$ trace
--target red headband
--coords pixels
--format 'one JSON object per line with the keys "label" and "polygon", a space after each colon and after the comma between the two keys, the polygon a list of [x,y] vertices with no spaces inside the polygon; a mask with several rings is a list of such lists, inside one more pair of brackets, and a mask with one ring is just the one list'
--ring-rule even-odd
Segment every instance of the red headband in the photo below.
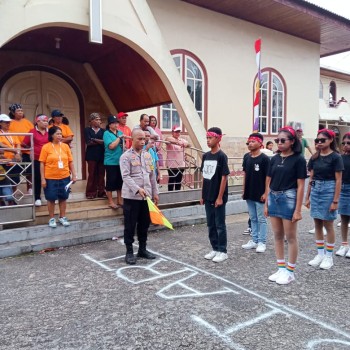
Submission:
{"label": "red headband", "polygon": [[334,139],[336,135],[335,135],[334,131],[333,131],[329,129],[323,128],[325,129],[321,129],[317,131],[319,132],[316,134],[324,133],[328,134],[330,137]]}
{"label": "red headband", "polygon": [[255,136],[252,136],[248,138],[248,142],[251,141],[256,141],[262,144],[263,142],[264,141],[260,138]]}
{"label": "red headband", "polygon": [[219,139],[220,140],[221,140],[223,135],[220,135],[212,131],[208,131],[206,134],[207,137],[215,137]]}
{"label": "red headband", "polygon": [[287,131],[291,133],[294,137],[296,136],[296,132],[295,131],[292,127],[286,126],[281,128],[280,127],[279,132],[283,131]]}

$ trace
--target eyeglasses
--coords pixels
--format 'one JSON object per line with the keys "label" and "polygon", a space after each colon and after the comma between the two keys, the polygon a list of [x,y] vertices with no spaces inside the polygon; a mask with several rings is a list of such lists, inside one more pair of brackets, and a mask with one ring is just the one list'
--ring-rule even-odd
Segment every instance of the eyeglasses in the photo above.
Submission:
{"label": "eyeglasses", "polygon": [[346,141],[348,142],[342,142],[342,145],[350,145],[350,141]]}
{"label": "eyeglasses", "polygon": [[329,139],[325,138],[317,138],[313,141],[317,144],[320,143],[324,143]]}
{"label": "eyeglasses", "polygon": [[276,144],[281,143],[283,144],[287,141],[291,139],[288,138],[277,138],[274,140]]}

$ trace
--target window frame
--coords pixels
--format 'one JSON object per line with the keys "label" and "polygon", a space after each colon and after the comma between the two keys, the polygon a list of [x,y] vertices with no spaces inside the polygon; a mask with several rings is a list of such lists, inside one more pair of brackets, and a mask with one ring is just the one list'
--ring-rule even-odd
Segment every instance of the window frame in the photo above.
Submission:
{"label": "window frame", "polygon": [[[279,71],[273,68],[268,67],[261,70],[261,75],[267,75],[266,85],[267,83],[267,89],[262,89],[260,86],[260,96],[259,119],[259,130],[262,120],[262,118],[266,118],[266,132],[258,131],[265,136],[275,136],[279,133],[277,128],[277,132],[272,132],[273,119],[278,118],[272,116],[273,88],[273,77],[275,76],[280,82],[282,86],[282,91],[283,95],[282,100],[282,126],[286,125],[287,115],[287,89],[285,80]],[[262,96],[261,91],[267,91],[266,115],[262,116],[261,114],[262,108]],[[255,97],[254,94],[254,89],[257,77],[256,73],[253,85],[253,101]],[[254,110],[253,112],[253,124],[254,122]]]}
{"label": "window frame", "polygon": [[[202,85],[203,83],[202,92],[202,111],[201,109],[202,118],[201,119],[206,130],[208,123],[207,117],[208,105],[208,78],[206,69],[203,63],[196,55],[191,52],[187,50],[179,49],[175,49],[170,51],[172,57],[180,57],[180,70],[179,68],[181,78],[184,83],[186,90],[187,88],[187,74],[188,64],[187,59],[193,62],[199,69],[201,73],[202,77]],[[171,132],[171,128],[163,129],[163,105],[158,107],[158,117],[159,127],[162,132]],[[183,132],[186,131],[180,117],[180,125]],[[175,105],[173,109],[172,107],[166,109],[172,111],[176,110]],[[193,101],[195,108],[195,94]],[[173,105],[172,101],[169,105]]]}

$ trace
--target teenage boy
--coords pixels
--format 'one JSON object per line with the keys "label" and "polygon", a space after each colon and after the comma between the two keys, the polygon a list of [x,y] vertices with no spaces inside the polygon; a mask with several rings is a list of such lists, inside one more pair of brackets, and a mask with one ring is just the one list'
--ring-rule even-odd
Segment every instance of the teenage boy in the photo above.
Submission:
{"label": "teenage boy", "polygon": [[214,262],[222,262],[228,258],[227,251],[227,233],[225,219],[226,214],[225,209],[228,196],[228,192],[227,177],[230,172],[227,164],[228,160],[226,155],[220,148],[220,143],[222,136],[222,132],[220,128],[216,127],[212,127],[207,132],[206,137],[208,146],[211,150],[203,155],[201,169],[203,177],[202,186],[202,198],[199,200],[201,205],[205,204],[205,208],[210,242],[212,247],[212,251],[203,257]]}
{"label": "teenage boy", "polygon": [[243,161],[244,180],[243,191],[243,199],[247,201],[249,216],[251,221],[252,235],[252,239],[241,247],[245,249],[256,249],[256,253],[262,253],[266,251],[267,224],[267,220],[264,214],[265,192],[265,187],[266,177],[270,160],[268,156],[261,152],[261,148],[263,143],[263,136],[258,133],[254,133],[249,136],[247,143],[249,153],[245,154]]}

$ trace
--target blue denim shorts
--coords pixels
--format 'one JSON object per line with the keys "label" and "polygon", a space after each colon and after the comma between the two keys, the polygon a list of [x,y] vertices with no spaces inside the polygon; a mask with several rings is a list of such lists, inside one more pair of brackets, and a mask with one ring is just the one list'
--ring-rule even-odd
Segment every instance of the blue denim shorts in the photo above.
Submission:
{"label": "blue denim shorts", "polygon": [[268,212],[270,217],[276,217],[289,220],[292,220],[296,205],[297,189],[290,189],[285,191],[273,191],[271,190],[268,196]]}
{"label": "blue denim shorts", "polygon": [[311,204],[310,216],[315,219],[325,220],[330,221],[337,219],[337,210],[333,211],[328,211],[332,203],[334,198],[335,186],[335,181],[333,180],[328,181],[314,180],[311,185],[310,206]]}
{"label": "blue denim shorts", "polygon": [[339,202],[338,211],[339,214],[342,215],[350,216],[350,184],[342,184],[342,188],[341,190]]}
{"label": "blue denim shorts", "polygon": [[62,179],[58,180],[50,179],[46,179],[46,187],[44,190],[44,192],[46,200],[50,201],[61,200],[67,200],[69,196],[69,190],[67,191],[66,192],[65,187],[70,181],[70,177],[69,177]]}

